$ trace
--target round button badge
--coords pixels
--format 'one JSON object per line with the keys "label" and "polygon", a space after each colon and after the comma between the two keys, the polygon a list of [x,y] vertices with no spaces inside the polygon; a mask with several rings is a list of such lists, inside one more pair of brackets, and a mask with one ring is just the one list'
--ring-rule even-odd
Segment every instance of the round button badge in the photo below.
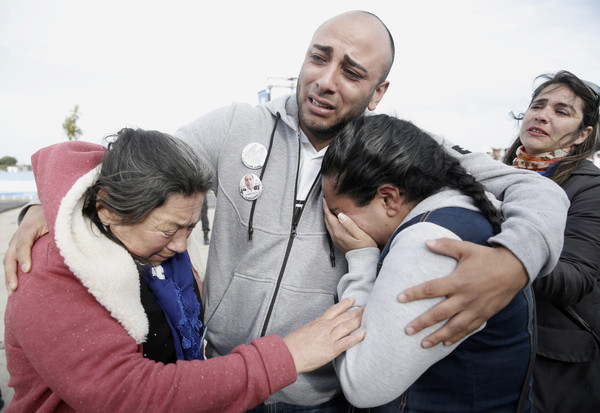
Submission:
{"label": "round button badge", "polygon": [[266,148],[262,144],[258,143],[251,143],[244,148],[242,152],[242,161],[245,166],[251,169],[260,169],[264,164],[266,158],[267,152]]}
{"label": "round button badge", "polygon": [[239,191],[241,196],[248,201],[252,201],[256,199],[261,195],[262,191],[262,183],[260,179],[257,175],[253,174],[247,174],[240,179],[239,186]]}

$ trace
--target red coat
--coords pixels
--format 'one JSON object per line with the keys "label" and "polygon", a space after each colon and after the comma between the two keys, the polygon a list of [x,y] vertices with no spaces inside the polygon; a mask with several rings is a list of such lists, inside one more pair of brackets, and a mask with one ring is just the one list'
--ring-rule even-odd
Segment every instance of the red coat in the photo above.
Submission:
{"label": "red coat", "polygon": [[60,411],[155,412],[243,411],[265,400],[272,394],[295,381],[296,373],[292,356],[280,337],[272,336],[256,339],[249,345],[237,346],[230,355],[204,361],[182,361],[167,365],[143,358],[141,350],[148,330],[148,322],[139,298],[139,278],[132,260],[122,248],[98,235],[81,214],[81,196],[94,180],[95,170],[101,159],[103,147],[83,142],[69,142],[48,147],[36,153],[32,159],[40,198],[47,218],[50,233],[38,240],[33,249],[33,265],[30,274],[19,274],[19,289],[9,297],[5,315],[5,337],[7,364],[10,376],[9,385],[16,391],[6,412]]}

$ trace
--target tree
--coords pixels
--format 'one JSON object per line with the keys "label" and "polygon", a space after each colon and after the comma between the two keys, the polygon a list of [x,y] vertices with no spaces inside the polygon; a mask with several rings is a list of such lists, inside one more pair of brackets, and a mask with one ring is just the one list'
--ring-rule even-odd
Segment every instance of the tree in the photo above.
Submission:
{"label": "tree", "polygon": [[11,156],[5,156],[1,158],[0,159],[0,167],[2,167],[15,166],[17,163],[17,159]]}
{"label": "tree", "polygon": [[66,118],[62,125],[62,126],[65,131],[67,135],[69,140],[78,140],[79,136],[82,134],[82,130],[77,126],[77,122],[79,118],[79,112],[78,114],[79,106],[75,104],[72,114]]}

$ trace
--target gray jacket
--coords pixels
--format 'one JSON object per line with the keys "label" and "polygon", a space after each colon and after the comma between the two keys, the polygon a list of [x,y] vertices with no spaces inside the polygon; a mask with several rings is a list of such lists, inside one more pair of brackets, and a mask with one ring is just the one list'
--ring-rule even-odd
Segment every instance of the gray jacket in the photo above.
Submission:
{"label": "gray jacket", "polygon": [[[175,135],[190,144],[205,163],[213,168],[217,177],[215,188],[217,201],[204,287],[205,321],[208,327],[207,356],[212,357],[227,354],[236,346],[261,335],[276,334],[283,336],[316,317],[337,301],[337,283],[347,271],[347,265],[341,252],[330,248],[322,212],[322,195],[318,181],[308,200],[297,225],[292,225],[299,156],[299,133],[296,98],[292,95],[255,107],[244,104],[236,104],[211,112],[178,130]],[[502,211],[507,219],[500,234],[490,239],[491,244],[506,246],[522,261],[531,279],[552,269],[560,254],[568,201],[560,188],[549,180],[535,174],[506,166],[483,154],[462,153],[457,149],[451,151],[458,156],[463,166],[479,180],[497,197],[504,200]],[[300,375],[295,383],[272,396],[268,403],[281,401],[301,405],[313,405],[325,402],[342,390],[331,364],[314,372]],[[262,169],[252,170],[242,164],[241,155],[246,145],[257,142],[268,148],[273,131],[273,145],[264,170],[262,194],[257,200],[252,214],[253,202],[245,200],[239,193],[240,180],[248,173],[262,174]],[[281,115],[275,130],[276,112]],[[253,230],[251,241],[249,237],[250,222]]]}

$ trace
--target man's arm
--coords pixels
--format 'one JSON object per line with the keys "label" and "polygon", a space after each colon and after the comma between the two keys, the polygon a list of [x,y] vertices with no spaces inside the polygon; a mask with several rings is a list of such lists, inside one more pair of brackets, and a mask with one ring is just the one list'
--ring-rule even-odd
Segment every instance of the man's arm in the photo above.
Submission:
{"label": "man's arm", "polygon": [[[24,209],[20,215],[21,224],[11,239],[3,261],[5,270],[5,284],[10,294],[18,287],[17,268],[20,265],[24,272],[28,272],[31,266],[31,248],[37,239],[48,232],[44,215],[38,199],[33,199]],[[203,164],[216,171],[217,155],[224,140],[228,128],[237,106],[231,105],[211,112],[180,128],[174,135],[185,141],[192,147]]]}
{"label": "man's arm", "polygon": [[505,219],[501,232],[488,241],[497,248],[479,246],[465,242],[438,239],[435,243],[428,243],[428,247],[438,253],[456,258],[459,262],[456,270],[449,276],[427,282],[401,292],[398,301],[407,302],[426,298],[447,296],[448,298],[409,324],[406,329],[407,334],[414,334],[438,322],[449,320],[443,327],[423,340],[422,345],[427,348],[443,342],[448,345],[456,342],[473,331],[507,305],[519,290],[535,279],[538,274],[546,274],[552,270],[559,258],[562,249],[564,228],[569,202],[563,190],[552,181],[535,173],[510,167],[494,160],[486,154],[466,152],[446,141],[440,141],[444,147],[456,156],[467,170],[502,202],[501,210]]}
{"label": "man's arm", "polygon": [[442,342],[446,345],[452,345],[474,331],[490,318],[505,307],[523,287],[527,286],[528,278],[521,262],[506,247],[490,248],[464,241],[445,239],[428,240],[426,245],[432,251],[455,258],[459,262],[456,270],[450,275],[421,284],[403,291],[399,296],[399,302],[406,303],[425,298],[448,297],[406,326],[406,334],[413,335],[432,325],[450,319],[444,326],[424,339],[421,344],[425,348],[430,348]]}
{"label": "man's arm", "polygon": [[216,174],[218,167],[218,158],[222,147],[226,142],[230,127],[236,114],[240,110],[239,105],[233,104],[229,106],[220,108],[210,112],[181,127],[175,132],[173,136],[182,140],[190,146],[198,157],[201,164],[208,167]]}
{"label": "man's arm", "polygon": [[502,202],[501,211],[506,221],[502,224],[501,232],[488,240],[490,245],[506,247],[522,263],[531,283],[538,275],[548,274],[558,262],[563,246],[563,237],[569,202],[564,190],[551,180],[534,172],[515,168],[496,161],[485,153],[466,153],[448,141],[444,141],[444,147],[460,161],[462,166],[491,192],[496,198]]}

